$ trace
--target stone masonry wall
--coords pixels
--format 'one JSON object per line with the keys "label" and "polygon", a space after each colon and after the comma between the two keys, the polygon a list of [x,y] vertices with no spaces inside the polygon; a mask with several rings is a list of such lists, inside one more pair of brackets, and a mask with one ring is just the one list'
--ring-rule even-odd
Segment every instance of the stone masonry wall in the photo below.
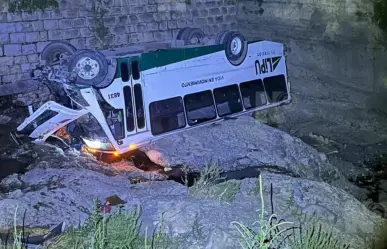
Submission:
{"label": "stone masonry wall", "polygon": [[[58,10],[36,11],[32,13],[24,12],[12,13],[8,11],[7,6],[0,6],[0,85],[11,84],[19,80],[29,78],[29,71],[37,64],[40,52],[50,41],[59,40],[67,40],[78,49],[91,48],[114,47],[131,44],[175,39],[180,29],[187,26],[192,27],[200,27],[208,35],[215,35],[218,31],[236,28],[236,6],[226,0],[82,0],[58,0],[59,6]],[[36,93],[32,93],[28,102],[35,100]]]}

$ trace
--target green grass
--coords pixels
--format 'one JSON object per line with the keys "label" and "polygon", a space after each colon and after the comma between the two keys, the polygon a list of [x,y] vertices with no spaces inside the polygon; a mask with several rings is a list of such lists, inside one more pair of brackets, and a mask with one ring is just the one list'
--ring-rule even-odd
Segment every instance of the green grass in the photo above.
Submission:
{"label": "green grass", "polygon": [[[110,214],[104,214],[99,211],[99,203],[96,202],[91,215],[84,225],[68,230],[61,236],[50,242],[46,248],[55,249],[175,249],[189,247],[180,247],[186,243],[184,237],[173,237],[169,235],[164,226],[164,212],[162,213],[155,231],[148,237],[148,228],[143,236],[140,232],[141,223],[140,218],[141,210],[139,206],[130,211],[125,211],[121,208]],[[236,221],[230,222],[239,233],[240,237],[239,243],[241,249],[267,249],[271,248],[280,249],[279,244],[290,246],[284,248],[301,249],[348,249],[349,245],[342,243],[334,233],[329,230],[322,229],[322,225],[316,222],[312,223],[303,219],[298,220],[307,222],[295,228],[293,222],[281,221],[277,223],[273,222],[277,219],[277,214],[265,215],[265,205],[263,196],[262,177],[260,176],[253,193],[259,195],[261,206],[258,220],[252,222],[251,227]],[[212,164],[205,167],[200,178],[195,183],[190,193],[194,195],[204,195],[221,200],[232,200],[239,191],[239,184],[229,181],[217,184],[220,177],[220,171],[218,166]],[[196,217],[192,230],[189,235],[200,241],[206,240],[206,236],[202,230],[202,225]],[[22,249],[21,242],[17,239],[7,246],[3,245],[0,249]],[[16,213],[15,211],[13,237],[17,238],[21,235],[16,228]],[[296,212],[295,215],[302,216],[302,213]],[[289,205],[295,204],[291,200]],[[305,224],[306,229],[302,228]]]}
{"label": "green grass", "polygon": [[[294,223],[290,222],[281,222],[277,224],[273,225],[272,224],[273,219],[277,217],[273,213],[266,221],[264,213],[265,210],[263,196],[262,179],[261,181],[262,176],[260,174],[259,179],[259,187],[261,203],[261,208],[260,219],[252,224],[252,228],[258,223],[258,231],[254,231],[251,227],[247,227],[247,226],[239,222],[235,221],[231,223],[236,227],[242,238],[243,239],[239,242],[242,249],[267,249],[271,248],[272,244],[277,238],[279,236],[287,230],[287,228],[281,228],[286,226],[284,225],[290,225]],[[274,233],[273,237],[270,235]]]}
{"label": "green grass", "polygon": [[220,200],[224,201],[231,202],[235,199],[236,194],[240,191],[240,183],[233,181],[229,180],[223,182],[224,178],[220,176],[221,170],[218,164],[213,163],[211,164],[207,164],[200,173],[200,176],[198,180],[194,182],[193,186],[189,188],[189,194],[192,196],[206,197]]}
{"label": "green grass", "polygon": [[140,236],[140,224],[139,219],[141,212],[139,205],[136,209],[129,212],[123,212],[120,208],[117,212],[110,214],[101,214],[95,204],[93,215],[87,221],[84,226],[74,229],[68,231],[62,236],[55,243],[50,245],[50,248],[59,249],[90,249],[140,249],[172,249],[177,248],[180,242],[168,236],[164,229],[163,213],[161,216],[161,221],[154,234],[148,239],[148,228],[144,236]]}
{"label": "green grass", "polygon": [[295,239],[290,243],[292,249],[303,249],[307,248],[316,249],[349,249],[349,245],[341,243],[335,236],[332,231],[327,231],[329,232],[323,230],[321,224],[318,225],[308,226],[306,230],[299,239]]}
{"label": "green grass", "polygon": [[17,214],[18,208],[17,206],[14,215],[14,227],[12,236],[11,240],[12,238],[11,244],[10,241],[1,241],[1,238],[0,241],[0,249],[23,249],[22,244],[19,238],[22,236],[21,232],[18,232],[16,223],[17,221]]}

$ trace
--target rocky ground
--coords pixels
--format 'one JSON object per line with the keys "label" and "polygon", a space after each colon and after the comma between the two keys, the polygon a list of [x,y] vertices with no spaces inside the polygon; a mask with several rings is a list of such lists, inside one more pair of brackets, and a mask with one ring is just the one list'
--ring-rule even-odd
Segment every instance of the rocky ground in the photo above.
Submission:
{"label": "rocky ground", "polygon": [[[291,105],[260,112],[254,116],[260,123],[248,116],[201,129],[167,137],[136,153],[132,162],[129,157],[120,162],[104,163],[72,150],[63,150],[53,147],[28,144],[17,146],[11,143],[7,134],[27,116],[26,107],[18,108],[18,103],[7,97],[0,98],[0,233],[12,227],[15,208],[19,209],[17,224],[22,225],[21,215],[26,211],[25,226],[32,228],[46,228],[65,220],[71,227],[83,221],[91,214],[93,202],[116,194],[126,202],[125,208],[130,209],[139,204],[142,208],[142,233],[147,226],[149,232],[157,225],[161,214],[165,212],[165,223],[168,233],[184,241],[179,248],[237,249],[239,236],[231,222],[236,221],[249,225],[257,220],[261,203],[257,191],[257,178],[260,174],[263,180],[266,219],[272,211],[287,221],[308,224],[313,213],[319,218],[323,225],[339,233],[339,238],[357,249],[370,248],[366,240],[378,229],[377,225],[387,217],[387,118],[384,100],[387,93],[380,91],[377,85],[385,75],[385,54],[373,50],[369,22],[355,20],[355,1],[249,1],[239,11],[238,29],[250,39],[267,39],[284,41],[289,49],[287,62],[293,100]],[[204,192],[192,186],[192,178],[205,167],[207,163],[217,163],[227,181],[208,186]],[[188,171],[189,185],[182,184],[183,169]],[[164,167],[173,168],[165,173]]]}
{"label": "rocky ground", "polygon": [[[330,156],[319,152],[299,139],[277,129],[256,121],[252,118],[246,116],[201,129],[167,137],[142,150],[149,158],[147,172],[135,167],[136,163],[127,159],[121,162],[103,163],[73,150],[62,150],[55,147],[26,144],[22,146],[12,146],[5,133],[12,128],[12,121],[3,115],[1,157],[19,165],[18,171],[7,171],[10,175],[2,180],[0,186],[0,227],[4,230],[12,227],[15,208],[18,207],[20,218],[26,210],[25,226],[30,227],[49,227],[64,221],[72,226],[84,221],[91,214],[93,201],[100,200],[115,194],[126,202],[125,208],[132,209],[136,204],[142,207],[142,232],[147,226],[150,230],[157,225],[161,213],[165,212],[165,223],[168,233],[186,242],[180,248],[237,248],[239,235],[236,229],[230,222],[237,221],[248,225],[258,219],[258,213],[261,203],[257,194],[257,176],[261,174],[264,186],[265,212],[267,218],[271,212],[270,197],[272,196],[274,213],[288,221],[308,223],[307,219],[314,213],[323,224],[340,233],[339,238],[352,244],[352,248],[364,248],[365,242],[383,219],[383,210],[373,211],[367,206],[368,191],[349,181],[345,170],[338,167],[337,161],[330,161]],[[173,175],[178,178],[183,165],[189,173],[201,171],[207,163],[216,162],[228,181],[211,186],[207,191],[191,192],[193,188],[171,180]],[[355,176],[359,171],[351,164],[346,167],[352,169]],[[177,170],[163,172],[163,167],[170,167]],[[6,167],[6,161],[2,160],[1,168]],[[18,219],[18,224],[22,225],[22,219]],[[270,185],[274,188],[271,196]],[[138,151],[140,157],[145,155]],[[317,141],[316,137],[310,136]]]}

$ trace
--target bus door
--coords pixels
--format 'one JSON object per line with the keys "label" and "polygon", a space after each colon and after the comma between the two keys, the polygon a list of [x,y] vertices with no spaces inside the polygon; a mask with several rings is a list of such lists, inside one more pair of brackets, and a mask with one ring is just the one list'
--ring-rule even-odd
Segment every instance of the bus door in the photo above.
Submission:
{"label": "bus door", "polygon": [[127,63],[129,73],[127,78],[123,78],[124,86],[123,91],[125,104],[126,122],[127,135],[132,135],[136,133],[147,131],[144,106],[143,89],[141,78],[140,68],[139,57],[136,56],[129,59]]}

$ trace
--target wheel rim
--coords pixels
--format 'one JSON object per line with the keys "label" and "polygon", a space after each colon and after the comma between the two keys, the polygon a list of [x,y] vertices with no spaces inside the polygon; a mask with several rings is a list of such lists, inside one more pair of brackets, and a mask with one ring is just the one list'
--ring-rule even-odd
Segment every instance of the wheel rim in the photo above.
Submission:
{"label": "wheel rim", "polygon": [[99,63],[95,60],[92,59],[88,57],[83,57],[77,62],[76,67],[78,70],[78,71],[77,75],[81,78],[87,80],[94,79],[98,74],[100,70]]}
{"label": "wheel rim", "polygon": [[241,52],[242,48],[242,41],[239,37],[235,37],[231,42],[231,52],[233,55],[237,55]]}
{"label": "wheel rim", "polygon": [[198,44],[200,41],[199,37],[195,37],[197,36],[193,37],[192,37],[190,41],[191,44]]}
{"label": "wheel rim", "polygon": [[56,62],[60,60],[60,58],[63,53],[59,52],[53,54],[51,60],[52,58],[52,62]]}

